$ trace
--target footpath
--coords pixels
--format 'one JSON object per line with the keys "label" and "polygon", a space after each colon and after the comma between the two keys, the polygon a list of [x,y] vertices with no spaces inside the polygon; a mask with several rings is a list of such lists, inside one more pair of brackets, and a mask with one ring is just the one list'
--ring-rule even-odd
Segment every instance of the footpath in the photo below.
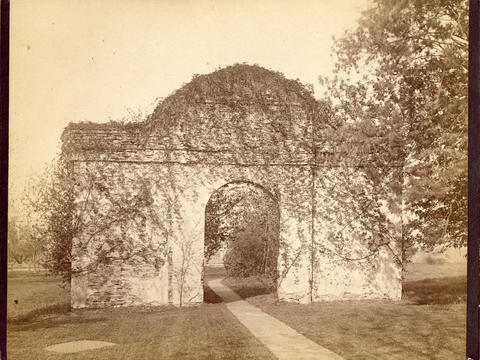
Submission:
{"label": "footpath", "polygon": [[222,278],[208,281],[208,286],[219,296],[223,299],[227,307],[240,322],[258,339],[280,360],[308,360],[312,359],[323,360],[344,360],[343,358],[329,350],[312,341],[277,319],[265,313],[258,308],[245,301],[232,290],[221,283]]}

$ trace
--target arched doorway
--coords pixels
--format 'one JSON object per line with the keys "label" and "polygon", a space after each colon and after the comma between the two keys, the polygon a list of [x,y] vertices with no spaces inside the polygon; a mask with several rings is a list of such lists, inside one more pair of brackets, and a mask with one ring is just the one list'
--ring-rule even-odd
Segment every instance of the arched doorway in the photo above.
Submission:
{"label": "arched doorway", "polygon": [[[260,185],[250,182],[239,181],[226,184],[216,190],[211,196],[205,207],[205,233],[204,254],[205,258],[204,279],[205,284],[211,279],[226,276],[230,278],[244,279],[253,278],[260,279],[266,284],[270,284],[269,290],[276,290],[276,281],[278,277],[277,263],[279,251],[279,206],[277,198]],[[204,302],[215,302],[219,299],[210,296],[206,289],[204,293]]]}

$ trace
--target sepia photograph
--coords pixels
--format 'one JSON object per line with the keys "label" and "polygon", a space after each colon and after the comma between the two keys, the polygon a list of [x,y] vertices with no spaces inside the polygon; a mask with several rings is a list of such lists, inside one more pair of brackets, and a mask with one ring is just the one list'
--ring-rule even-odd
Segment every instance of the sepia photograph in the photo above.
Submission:
{"label": "sepia photograph", "polygon": [[9,131],[7,282],[7,356],[9,360],[36,359],[267,359],[294,360],[429,359],[448,360],[465,358],[467,298],[467,237],[469,1],[421,0],[133,0],[14,0],[10,2]]}

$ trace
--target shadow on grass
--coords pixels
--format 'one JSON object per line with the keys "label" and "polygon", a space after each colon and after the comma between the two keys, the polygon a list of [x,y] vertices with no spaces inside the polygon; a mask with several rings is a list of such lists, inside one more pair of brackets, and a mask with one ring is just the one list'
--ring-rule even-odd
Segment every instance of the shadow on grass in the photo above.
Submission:
{"label": "shadow on grass", "polygon": [[204,269],[204,284],[203,288],[204,292],[204,298],[203,302],[209,304],[213,304],[222,303],[223,299],[220,297],[207,285],[209,281],[216,279],[226,277],[226,270],[222,267],[214,267],[206,266]]}
{"label": "shadow on grass", "polygon": [[[412,304],[419,305],[445,305],[450,304],[465,303],[466,299],[466,276],[456,276],[452,277],[443,277],[414,281],[408,281],[403,284],[403,290],[402,299]],[[228,277],[223,280],[223,283],[235,291],[238,295],[244,299],[257,296],[275,294],[275,287],[271,280],[259,277],[241,278],[232,278]],[[269,297],[269,301],[275,300]]]}
{"label": "shadow on grass", "polygon": [[35,321],[22,323],[18,323],[9,325],[15,327],[15,331],[33,331],[63,326],[68,325],[81,325],[94,323],[103,322],[107,320],[107,318],[94,318],[62,317],[57,316],[45,318]]}
{"label": "shadow on grass", "polygon": [[436,305],[440,304],[442,305],[449,304],[464,303],[466,300],[466,276],[456,276],[454,277],[445,277],[421,280],[417,281],[408,281],[403,284],[402,298],[407,301],[419,305],[428,305],[426,304]]}
{"label": "shadow on grass", "polygon": [[104,318],[84,318],[76,316],[71,316],[70,305],[69,303],[63,303],[46,306],[27,313],[7,320],[8,327],[15,327],[16,331],[28,331],[51,328],[71,324],[83,324],[104,321]]}
{"label": "shadow on grass", "polygon": [[58,304],[55,304],[42,307],[31,311],[25,314],[23,314],[13,318],[9,318],[7,321],[8,324],[22,324],[34,321],[38,318],[47,315],[58,315],[65,314],[70,312],[70,303],[62,303]]}
{"label": "shadow on grass", "polygon": [[204,274],[205,280],[211,280],[219,278],[223,278],[227,276],[227,275],[226,271],[224,267],[220,267],[206,266],[204,269]]}
{"label": "shadow on grass", "polygon": [[241,297],[244,299],[251,297],[275,293],[275,282],[268,278],[259,276],[253,276],[245,278],[239,278],[229,277],[223,267],[205,267],[204,272],[204,303],[214,304],[223,302],[223,299],[218,296],[215,292],[208,287],[208,281],[221,278],[224,284],[233,290]]}
{"label": "shadow on grass", "polygon": [[247,286],[245,286],[240,289],[236,289],[235,291],[238,295],[244,299],[257,296],[270,294],[274,292],[275,290],[267,287]]}
{"label": "shadow on grass", "polygon": [[208,286],[204,285],[204,301],[202,302],[209,304],[213,304],[222,303],[223,301],[224,300],[220,297],[212,290]]}
{"label": "shadow on grass", "polygon": [[275,283],[271,279],[255,276],[245,278],[233,278],[231,277],[225,278],[222,282],[227,286],[233,290],[241,297],[244,299],[257,296],[271,294],[276,292]]}

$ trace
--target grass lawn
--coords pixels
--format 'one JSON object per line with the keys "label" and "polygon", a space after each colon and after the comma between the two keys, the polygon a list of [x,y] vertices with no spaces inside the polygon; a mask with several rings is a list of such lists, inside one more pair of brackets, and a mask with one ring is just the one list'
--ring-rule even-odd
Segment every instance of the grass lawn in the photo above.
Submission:
{"label": "grass lawn", "polygon": [[[273,359],[271,353],[240,324],[209,288],[205,288],[205,305],[180,309],[168,306],[158,307],[116,308],[73,311],[69,310],[69,291],[60,287],[60,279],[45,274],[9,273],[8,294],[8,359],[148,359]],[[290,326],[314,341],[348,359],[463,359],[465,338],[465,275],[427,279],[418,272],[404,284],[404,300],[398,302],[376,301],[351,301],[325,302],[307,305],[278,302],[269,283],[259,278],[239,279],[226,278],[224,282],[253,304]],[[42,350],[45,346],[80,339],[109,341],[119,344],[118,346],[66,355],[52,353]],[[224,276],[224,270],[214,269],[207,274],[206,279]]]}
{"label": "grass lawn", "polygon": [[61,287],[61,280],[55,276],[51,276],[44,272],[37,273],[25,272],[8,272],[7,311],[8,319],[27,320],[34,317],[38,314],[42,314],[68,312],[70,308],[69,287]]}
{"label": "grass lawn", "polygon": [[[270,352],[244,328],[219,300],[211,290],[205,289],[205,299],[212,304],[179,309],[171,306],[136,308],[117,308],[94,310],[69,311],[69,303],[68,290],[59,287],[60,282],[58,278],[42,275],[19,274],[9,274],[8,293],[7,354],[9,359],[180,359],[274,359]],[[49,345],[82,339],[107,341],[119,344],[117,346],[65,355],[44,351],[43,348]],[[18,299],[18,305],[13,301]]]}
{"label": "grass lawn", "polygon": [[407,265],[407,269],[406,278],[407,281],[413,281],[445,277],[458,276],[466,276],[467,272],[467,264],[466,260],[462,262],[446,263],[435,263],[431,264],[427,263],[411,263]]}
{"label": "grass lawn", "polygon": [[365,301],[354,301],[323,302],[306,305],[279,302],[263,280],[258,278],[240,279],[226,278],[223,282],[252,304],[280,320],[312,340],[348,359],[463,359],[465,348],[465,313],[466,276],[460,276],[408,281],[404,285],[404,300],[396,302],[363,300]]}

